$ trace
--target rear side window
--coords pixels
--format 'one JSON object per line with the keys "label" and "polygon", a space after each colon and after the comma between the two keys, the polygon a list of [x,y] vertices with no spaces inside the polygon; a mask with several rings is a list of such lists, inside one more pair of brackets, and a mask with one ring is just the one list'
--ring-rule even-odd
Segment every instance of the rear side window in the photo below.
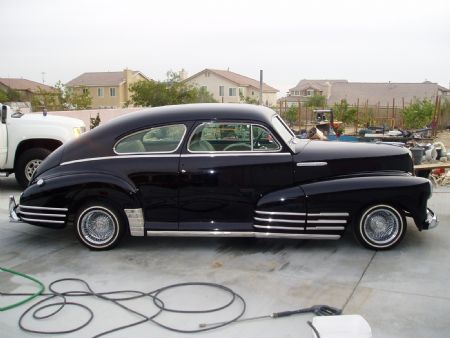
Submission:
{"label": "rear side window", "polygon": [[277,151],[281,148],[279,144],[275,139],[270,131],[261,126],[248,123],[220,123],[213,122],[209,123],[203,123],[194,130],[188,145],[188,150],[192,152],[238,152],[261,151]]}
{"label": "rear side window", "polygon": [[117,154],[151,153],[158,153],[175,152],[181,143],[186,131],[186,126],[183,124],[178,124],[174,125],[162,126],[148,129],[126,136],[116,143],[114,150]]}

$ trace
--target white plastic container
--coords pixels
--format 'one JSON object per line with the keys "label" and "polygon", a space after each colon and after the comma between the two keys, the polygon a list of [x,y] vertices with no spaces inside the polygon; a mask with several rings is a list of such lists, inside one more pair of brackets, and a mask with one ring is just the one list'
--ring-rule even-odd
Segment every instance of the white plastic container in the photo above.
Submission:
{"label": "white plastic container", "polygon": [[[313,318],[312,323],[317,330],[321,338],[372,338],[372,333],[371,328],[367,321],[361,315],[339,315],[337,316],[317,316]],[[313,338],[318,338],[314,331],[313,332]]]}

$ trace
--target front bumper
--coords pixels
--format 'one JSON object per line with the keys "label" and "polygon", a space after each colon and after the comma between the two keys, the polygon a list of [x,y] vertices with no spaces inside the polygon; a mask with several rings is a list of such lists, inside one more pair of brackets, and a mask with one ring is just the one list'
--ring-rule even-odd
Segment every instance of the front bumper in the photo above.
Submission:
{"label": "front bumper", "polygon": [[17,216],[16,210],[18,206],[15,200],[14,196],[11,195],[9,198],[9,216],[10,222],[14,223],[18,223],[22,222],[22,221],[18,215]]}
{"label": "front bumper", "polygon": [[439,220],[438,220],[437,216],[431,209],[427,208],[427,217],[425,221],[423,229],[427,229],[426,230],[434,228],[439,224]]}

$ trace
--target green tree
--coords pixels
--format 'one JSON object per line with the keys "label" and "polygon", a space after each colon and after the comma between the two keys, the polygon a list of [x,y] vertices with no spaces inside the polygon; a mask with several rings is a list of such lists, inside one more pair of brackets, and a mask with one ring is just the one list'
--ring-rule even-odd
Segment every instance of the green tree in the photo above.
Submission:
{"label": "green tree", "polygon": [[21,102],[22,100],[22,98],[20,92],[12,89],[8,88],[6,92],[8,97],[8,101],[11,102]]}
{"label": "green tree", "polygon": [[334,114],[336,119],[342,121],[342,122],[350,124],[355,122],[357,113],[357,109],[355,108],[350,108],[349,105],[345,99],[340,102],[341,103],[336,103],[333,108]]}
{"label": "green tree", "polygon": [[8,101],[8,97],[7,92],[4,91],[0,89],[0,102],[6,102]]}
{"label": "green tree", "polygon": [[309,97],[306,103],[307,106],[310,107],[314,108],[325,107],[326,105],[326,97],[322,95],[318,95],[316,94],[313,96]]}
{"label": "green tree", "polygon": [[402,113],[403,115],[403,119],[405,127],[413,129],[418,128],[422,128],[426,126],[432,122],[433,115],[435,108],[434,104],[428,99],[424,99],[422,100],[417,100],[409,106],[404,109]]}
{"label": "green tree", "polygon": [[167,81],[138,81],[130,86],[130,92],[132,93],[131,100],[136,105],[157,107],[155,106],[173,105],[191,103],[212,102],[216,102],[211,94],[203,88],[196,88],[180,81],[179,75],[175,72],[169,71],[167,74]]}
{"label": "green tree", "polygon": [[61,109],[73,108],[80,109],[85,109],[89,108],[92,104],[92,98],[88,91],[87,91],[85,87],[82,87],[76,90],[66,87],[60,80],[54,85],[58,93],[58,97]]}
{"label": "green tree", "polygon": [[258,99],[249,97],[250,96],[244,96],[243,93],[240,92],[239,95],[240,97],[240,101],[245,103],[250,104],[258,105],[259,103]]}
{"label": "green tree", "polygon": [[33,95],[31,103],[34,112],[44,108],[52,110],[56,110],[60,108],[59,95],[58,90],[52,91],[45,90],[39,87],[37,91]]}
{"label": "green tree", "polygon": [[298,107],[294,105],[291,105],[287,110],[284,116],[283,116],[287,121],[291,127],[298,119]]}

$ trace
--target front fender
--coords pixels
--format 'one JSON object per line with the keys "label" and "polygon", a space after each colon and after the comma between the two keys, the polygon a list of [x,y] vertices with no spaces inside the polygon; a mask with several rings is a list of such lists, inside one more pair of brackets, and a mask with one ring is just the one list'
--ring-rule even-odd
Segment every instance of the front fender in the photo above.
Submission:
{"label": "front fender", "polygon": [[381,203],[390,204],[399,208],[405,211],[413,217],[416,224],[420,231],[427,216],[427,201],[431,194],[430,182],[426,179],[407,175],[377,176],[372,175],[366,176],[339,178],[310,183],[302,185],[306,195],[308,213],[341,212],[347,212],[353,220],[361,211],[364,208],[371,205]]}

